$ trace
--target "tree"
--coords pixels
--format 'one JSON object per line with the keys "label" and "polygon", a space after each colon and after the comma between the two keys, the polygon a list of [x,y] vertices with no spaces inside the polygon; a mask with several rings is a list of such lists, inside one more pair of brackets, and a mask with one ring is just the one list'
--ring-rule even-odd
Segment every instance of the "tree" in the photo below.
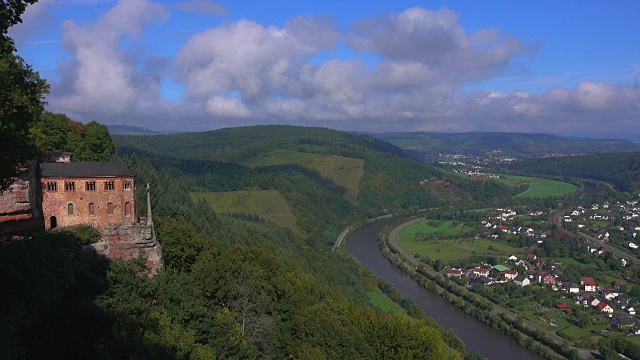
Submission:
{"label": "tree", "polygon": [[3,147],[0,157],[0,190],[6,189],[11,184],[11,178],[19,173],[19,165],[36,156],[36,148],[33,140],[29,133],[29,128],[43,111],[45,102],[44,97],[49,88],[45,81],[19,56],[14,53],[16,49],[13,41],[8,35],[8,29],[21,21],[20,17],[26,8],[27,4],[34,4],[35,0],[8,0],[0,3],[0,141]]}

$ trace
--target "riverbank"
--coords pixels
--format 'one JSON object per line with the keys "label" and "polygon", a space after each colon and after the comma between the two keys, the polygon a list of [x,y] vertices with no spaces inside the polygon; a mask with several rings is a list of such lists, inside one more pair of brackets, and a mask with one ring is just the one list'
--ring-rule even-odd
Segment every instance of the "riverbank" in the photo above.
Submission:
{"label": "riverbank", "polygon": [[558,358],[587,359],[591,356],[590,350],[575,348],[559,336],[537,328],[527,320],[497,305],[459,285],[438,273],[431,267],[422,263],[406,252],[396,243],[396,234],[405,227],[422,220],[422,218],[407,221],[382,234],[379,239],[380,252],[384,256],[427,289],[433,291],[447,300],[452,304],[486,324],[498,330],[517,341],[521,345],[548,359],[554,359]]}
{"label": "riverbank", "polygon": [[470,315],[464,312],[433,292],[426,289],[416,281],[400,270],[382,255],[377,245],[378,235],[382,232],[384,225],[395,224],[399,218],[393,218],[366,225],[357,230],[352,231],[344,249],[347,253],[356,258],[360,264],[388,283],[417,306],[441,328],[461,339],[468,353],[477,351],[489,359],[502,359],[537,360],[542,358],[521,346],[517,342],[498,331],[480,322]]}

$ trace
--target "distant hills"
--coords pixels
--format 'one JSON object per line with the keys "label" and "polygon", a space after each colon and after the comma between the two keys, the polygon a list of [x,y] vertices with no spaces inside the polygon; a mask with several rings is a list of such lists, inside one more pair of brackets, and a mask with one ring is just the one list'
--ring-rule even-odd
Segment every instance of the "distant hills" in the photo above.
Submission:
{"label": "distant hills", "polygon": [[393,133],[369,134],[397,146],[407,151],[417,158],[425,160],[447,154],[483,155],[490,153],[515,156],[524,155],[574,154],[586,154],[612,152],[627,152],[640,150],[640,145],[626,140],[616,139],[570,138],[544,134],[507,133],[493,132],[440,133],[435,132],[410,132],[406,133]]}
{"label": "distant hills", "polygon": [[107,129],[111,135],[136,135],[141,136],[156,135],[160,135],[178,133],[180,132],[175,131],[157,131],[151,130],[144,128],[135,126],[123,125],[107,125]]}

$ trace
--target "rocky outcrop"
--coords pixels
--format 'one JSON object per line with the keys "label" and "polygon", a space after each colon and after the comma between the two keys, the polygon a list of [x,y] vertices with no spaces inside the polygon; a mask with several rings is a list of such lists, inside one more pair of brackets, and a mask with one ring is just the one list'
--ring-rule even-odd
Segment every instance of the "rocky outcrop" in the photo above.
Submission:
{"label": "rocky outcrop", "polygon": [[119,258],[126,260],[143,256],[147,259],[147,265],[150,270],[150,275],[155,274],[163,265],[162,253],[160,245],[157,240],[155,234],[153,224],[147,224],[143,218],[140,223],[134,224],[123,224],[106,227],[99,229],[103,239],[96,243],[82,247],[86,251],[94,251],[98,254],[110,259]]}

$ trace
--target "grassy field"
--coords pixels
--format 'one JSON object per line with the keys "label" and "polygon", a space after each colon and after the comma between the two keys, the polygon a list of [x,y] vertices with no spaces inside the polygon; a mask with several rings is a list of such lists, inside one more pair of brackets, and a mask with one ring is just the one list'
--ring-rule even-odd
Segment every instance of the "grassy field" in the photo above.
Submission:
{"label": "grassy field", "polygon": [[500,174],[502,178],[494,179],[510,186],[517,186],[525,184],[529,185],[529,190],[517,195],[517,197],[539,198],[548,197],[566,194],[576,191],[577,187],[574,185],[569,183],[553,180],[540,178],[509,175]]}
{"label": "grassy field", "polygon": [[452,220],[445,221],[429,220],[424,220],[411,225],[412,226],[407,227],[401,232],[400,236],[414,236],[421,234],[432,234],[436,233],[443,234],[454,234],[473,230],[473,228],[466,226],[460,222],[455,222]]}
{"label": "grassy field", "polygon": [[371,304],[380,308],[384,312],[396,314],[404,314],[404,310],[398,305],[378,290],[375,291],[367,292],[367,295]]}
{"label": "grassy field", "polygon": [[572,325],[558,332],[559,335],[563,336],[572,341],[575,341],[588,336],[591,336],[592,334],[589,330],[583,329]]}
{"label": "grassy field", "polygon": [[430,240],[424,241],[401,237],[398,243],[404,250],[411,254],[417,254],[426,256],[433,260],[440,260],[445,262],[463,258],[475,255],[487,255],[506,256],[513,254],[523,256],[524,254],[521,250],[485,239],[464,238],[460,239]]}
{"label": "grassy field", "polygon": [[223,192],[199,192],[191,193],[191,197],[196,201],[203,199],[218,213],[234,213],[257,216],[262,219],[272,222],[295,231],[299,231],[296,225],[296,219],[283,196],[276,190],[247,190],[243,191]]}
{"label": "grassy field", "polygon": [[452,235],[467,232],[473,229],[458,222],[450,221],[436,221],[427,219],[416,223],[402,230],[399,234],[398,244],[410,254],[417,254],[426,256],[433,260],[449,261],[464,258],[473,255],[502,255],[506,256],[513,254],[520,256],[524,255],[522,250],[487,239],[476,239],[472,237],[449,239],[435,239],[423,240],[421,234],[435,234]]}
{"label": "grassy field", "polygon": [[359,182],[364,170],[364,159],[349,158],[335,155],[312,154],[280,149],[256,157],[243,163],[246,165],[251,166],[285,165],[290,164],[299,165],[314,171],[324,178],[331,180],[333,183],[345,189],[344,198],[355,204],[357,198]]}

